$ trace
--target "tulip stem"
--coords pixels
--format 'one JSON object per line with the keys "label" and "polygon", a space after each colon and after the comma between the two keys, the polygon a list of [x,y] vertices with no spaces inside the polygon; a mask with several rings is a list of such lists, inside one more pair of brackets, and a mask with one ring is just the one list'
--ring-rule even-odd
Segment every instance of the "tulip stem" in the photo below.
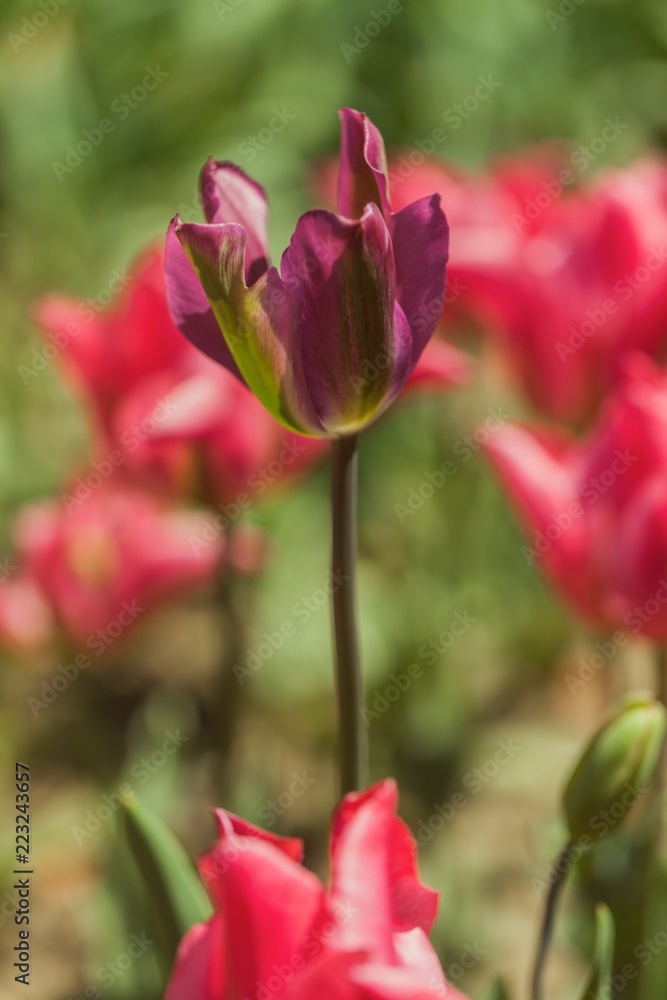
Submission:
{"label": "tulip stem", "polygon": [[357,448],[358,440],[356,434],[333,440],[331,467],[332,541],[331,580],[337,708],[338,750],[341,795],[360,789],[366,784],[367,759],[364,728],[362,716],[363,694],[356,608],[356,564]]}
{"label": "tulip stem", "polygon": [[550,886],[545,906],[544,915],[532,979],[531,992],[531,1000],[542,1000],[542,979],[547,955],[553,932],[557,904],[563,887],[568,869],[567,861],[573,844],[569,841],[553,865],[554,878]]}

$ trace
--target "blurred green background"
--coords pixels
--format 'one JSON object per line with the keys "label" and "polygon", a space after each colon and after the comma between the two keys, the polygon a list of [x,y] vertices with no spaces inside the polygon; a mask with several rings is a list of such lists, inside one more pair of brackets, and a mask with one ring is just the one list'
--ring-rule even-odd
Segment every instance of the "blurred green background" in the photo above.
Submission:
{"label": "blurred green background", "polygon": [[[31,303],[48,289],[83,297],[104,293],[114,269],[126,267],[146,242],[161,236],[174,213],[197,219],[195,180],[210,155],[237,161],[269,190],[273,252],[279,255],[300,212],[314,204],[313,166],[338,148],[337,108],[348,104],[370,113],[390,147],[422,141],[489,74],[500,85],[444,142],[441,152],[462,166],[481,167],[493,155],[558,134],[586,144],[599,134],[609,116],[629,125],[590,170],[663,145],[667,136],[667,8],[662,0],[588,0],[561,6],[528,0],[412,0],[363,48],[361,32],[387,4],[333,0],[189,0],[46,0],[42,3],[3,1],[0,17],[0,311],[0,502],[3,544],[8,541],[13,513],[26,500],[59,492],[72,467],[85,460],[88,430],[83,413],[52,366],[25,384],[18,371],[41,341],[30,320]],[[360,581],[364,652],[370,696],[415,661],[424,671],[409,693],[370,726],[374,777],[395,774],[401,784],[403,813],[416,833],[496,752],[500,739],[522,748],[422,849],[422,872],[443,894],[436,941],[451,979],[477,999],[501,971],[519,998],[524,996],[541,901],[535,887],[561,843],[557,796],[564,777],[613,688],[648,679],[645,650],[633,648],[613,676],[594,681],[574,698],[562,678],[595,639],[582,633],[520,554],[521,536],[478,450],[465,461],[454,448],[498,406],[514,418],[524,411],[492,369],[483,368],[474,388],[402,405],[364,437],[361,454]],[[144,622],[126,645],[36,722],[24,701],[56,665],[5,661],[0,678],[0,781],[10,784],[17,755],[33,766],[36,845],[34,999],[55,1000],[85,995],[101,966],[125,952],[130,933],[146,928],[140,902],[115,848],[113,822],[77,848],[70,829],[122,782],[164,729],[178,725],[191,736],[187,747],[147,782],[140,795],[175,829],[193,855],[211,842],[208,806],[222,803],[261,823],[261,808],[305,768],[316,783],[275,822],[275,829],[306,836],[311,865],[325,871],[324,836],[333,799],[331,690],[328,611],[319,612],[236,694],[239,719],[231,753],[234,785],[222,794],[200,719],[226,641],[207,594]],[[293,604],[323,584],[328,560],[327,475],[323,469],[296,491],[250,513],[276,540],[273,564],[241,597],[248,647],[290,618]],[[627,899],[631,846],[622,833],[596,857],[557,937],[550,997],[572,997],[589,954],[594,880]],[[157,969],[150,953],[102,991],[109,1000],[159,997]],[[402,525],[394,509],[429,472],[454,455],[458,472]],[[418,651],[449,626],[457,612],[475,620],[432,664]],[[114,126],[80,163],[65,156],[107,117]],[[8,921],[2,923],[2,996],[22,995],[12,982]],[[124,101],[150,69],[164,78],[143,100]],[[654,1000],[667,975],[658,956],[641,998]],[[621,939],[630,954],[644,935],[621,926]],[[282,131],[266,134],[276,110],[289,120]],[[3,825],[0,850],[9,858],[14,833]],[[451,330],[452,338],[474,345],[469,330]]]}

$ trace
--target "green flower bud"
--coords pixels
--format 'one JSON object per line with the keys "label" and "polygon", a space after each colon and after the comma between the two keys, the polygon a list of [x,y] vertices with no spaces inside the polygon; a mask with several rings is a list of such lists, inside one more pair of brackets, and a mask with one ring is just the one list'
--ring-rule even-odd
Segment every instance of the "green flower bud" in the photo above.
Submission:
{"label": "green flower bud", "polygon": [[592,739],[575,769],[564,792],[563,804],[571,839],[588,846],[615,828],[623,819],[650,781],[659,759],[667,722],[666,708],[649,693],[640,692],[629,695],[620,702],[608,720]]}

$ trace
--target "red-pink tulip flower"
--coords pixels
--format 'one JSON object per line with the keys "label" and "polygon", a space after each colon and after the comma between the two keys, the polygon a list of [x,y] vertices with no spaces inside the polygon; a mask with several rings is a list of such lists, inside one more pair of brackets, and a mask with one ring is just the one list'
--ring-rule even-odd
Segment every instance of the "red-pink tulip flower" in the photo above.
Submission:
{"label": "red-pink tulip flower", "polygon": [[[164,256],[161,247],[146,251],[124,276],[125,286],[108,308],[97,310],[89,303],[49,295],[38,304],[35,317],[58,351],[62,364],[96,416],[101,435],[91,470],[82,474],[83,483],[72,488],[79,499],[89,491],[87,479],[99,480],[98,465],[117,482],[124,480],[161,491],[173,499],[194,499],[214,505],[227,505],[243,494],[257,500],[268,488],[288,481],[319,458],[325,444],[303,439],[282,428],[240,382],[193,348],[174,325],[167,307],[164,283]],[[459,380],[465,373],[455,358],[442,358],[438,379]]]}
{"label": "red-pink tulip flower", "polygon": [[301,1000],[347,998],[358,1000],[466,1000],[447,982],[427,936],[437,912],[437,894],[418,882],[415,842],[395,814],[397,791],[393,781],[385,781],[364,792],[347,795],[336,813],[332,833],[332,876],[328,888],[301,865],[302,842],[269,834],[220,809],[215,814],[220,839],[199,865],[217,912],[207,923],[194,926],[182,941],[165,1000],[270,1000]]}
{"label": "red-pink tulip flower", "polygon": [[527,541],[522,550],[528,562],[540,567],[582,616],[601,629],[621,629],[663,640],[667,637],[667,378],[643,355],[626,358],[624,377],[593,432],[585,440],[578,442],[507,425],[495,434],[486,446],[527,530]]}
{"label": "red-pink tulip flower", "polygon": [[42,648],[50,641],[54,633],[54,624],[52,612],[44,595],[27,574],[18,570],[14,576],[0,581],[0,645],[23,654],[33,653]]}
{"label": "red-pink tulip flower", "polygon": [[581,185],[582,167],[575,150],[568,157],[564,148],[551,147],[499,161],[484,177],[465,176],[443,167],[439,183],[437,163],[401,172],[400,161],[394,161],[390,173],[399,203],[420,196],[425,188],[438,190],[446,201],[452,233],[449,280],[458,308],[477,317],[500,341],[521,386],[537,408],[556,418],[575,422],[591,416],[621,375],[623,357],[635,348],[660,357],[667,351],[667,165],[657,161],[638,162],[626,169],[610,170]]}
{"label": "red-pink tulip flower", "polygon": [[210,159],[201,173],[201,194],[205,224],[172,222],[167,237],[167,292],[173,318],[193,344],[242,379],[280,423],[304,435],[327,438],[355,433],[385,411],[413,371],[435,327],[445,296],[448,228],[437,194],[423,199],[394,214],[391,210],[382,137],[366,116],[348,109],[341,112],[342,134],[337,214],[317,209],[302,216],[278,269],[268,266],[267,205],[264,191],[235,165]]}
{"label": "red-pink tulip flower", "polygon": [[95,413],[103,430],[109,432],[116,406],[126,395],[151,377],[188,371],[191,352],[171,320],[165,299],[163,269],[163,254],[161,248],[153,247],[144,252],[119,279],[115,298],[111,302],[92,299],[78,300],[56,295],[45,296],[37,305],[35,312],[36,321],[47,335],[57,358]]}
{"label": "red-pink tulip flower", "polygon": [[49,607],[56,622],[76,643],[85,643],[100,651],[158,603],[212,581],[223,554],[222,535],[195,553],[192,538],[201,527],[201,515],[167,509],[149,494],[135,490],[105,486],[67,512],[61,498],[36,502],[23,508],[18,517],[14,539],[23,581],[28,581],[32,592],[27,596],[34,603],[35,593]]}

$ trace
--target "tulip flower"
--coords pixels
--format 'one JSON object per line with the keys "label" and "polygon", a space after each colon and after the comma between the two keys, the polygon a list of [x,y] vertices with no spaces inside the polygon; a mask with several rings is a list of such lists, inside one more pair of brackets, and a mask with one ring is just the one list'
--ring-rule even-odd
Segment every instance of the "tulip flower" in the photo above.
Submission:
{"label": "tulip flower", "polygon": [[595,428],[581,442],[556,434],[507,425],[500,429],[485,446],[516,508],[528,536],[522,551],[529,564],[539,566],[581,616],[601,629],[619,629],[664,641],[667,633],[667,379],[646,356],[634,355],[625,360],[623,379]]}
{"label": "tulip flower", "polygon": [[51,610],[45,597],[28,575],[18,570],[15,576],[0,581],[0,645],[18,653],[29,655],[43,648],[52,638],[54,631],[54,623]]}
{"label": "tulip flower", "polygon": [[168,231],[166,268],[168,301],[176,324],[195,345],[242,380],[276,419],[295,432],[314,437],[331,438],[352,435],[378,417],[396,397],[414,369],[436,325],[445,295],[448,230],[438,194],[423,198],[395,214],[391,212],[384,148],[380,133],[365,116],[349,109],[341,111],[342,129],[338,213],[315,209],[301,216],[278,269],[268,266],[267,205],[263,189],[232,163],[209,160],[201,173],[201,197],[206,223],[172,222]]}
{"label": "tulip flower", "polygon": [[563,795],[563,805],[571,841],[587,846],[604,836],[624,819],[638,797],[644,793],[656,769],[664,742],[667,717],[665,707],[652,695],[639,692],[628,696],[616,707],[610,717],[592,739],[571,775]]}
{"label": "tulip flower", "polygon": [[547,146],[496,162],[484,176],[468,175],[432,160],[416,167],[405,154],[390,161],[390,174],[399,205],[435,188],[446,201],[452,233],[449,280],[458,313],[474,318],[489,335],[487,343],[499,346],[519,386],[537,409],[556,419],[576,423],[593,416],[608,392],[619,382],[625,355],[636,348],[659,358],[667,352],[667,166],[661,161],[639,161],[627,168],[607,171],[579,185],[581,166],[575,149],[568,157],[566,147]]}
{"label": "tulip flower", "polygon": [[[321,457],[325,443],[307,440],[284,430],[237,380],[192,347],[175,326],[168,311],[164,283],[164,256],[161,248],[150,248],[123,275],[124,286],[106,309],[93,300],[78,301],[52,295],[43,298],[35,310],[37,321],[54,345],[61,345],[58,359],[95,416],[98,435],[93,463],[108,465],[113,455],[113,480],[158,491],[171,499],[199,501],[215,506],[231,504],[243,493],[256,500],[280,484],[287,484]],[[462,379],[466,373],[456,358],[436,358],[436,381]]]}
{"label": "tulip flower", "polygon": [[[76,502],[68,514],[62,498],[33,502],[22,509],[17,520],[14,539],[23,587],[29,586],[12,618],[18,628],[30,609],[47,607],[57,627],[74,641],[100,652],[156,604],[189,591],[193,586],[210,584],[223,556],[222,535],[194,552],[191,538],[201,527],[200,514],[167,509],[148,493],[106,485],[93,492],[85,501]],[[21,595],[13,594],[15,609]],[[8,603],[0,598],[0,607]]]}
{"label": "tulip flower", "polygon": [[164,1000],[228,1000],[275,997],[293,1000],[316,996],[325,999],[344,996],[377,1000],[466,1000],[461,993],[448,984],[427,937],[437,911],[437,894],[418,882],[414,841],[395,813],[397,790],[393,781],[385,781],[363,792],[349,795],[340,804],[333,823],[331,852],[332,872],[328,888],[301,865],[302,842],[270,834],[222,810],[215,811],[219,840],[198,865],[216,911],[211,919],[190,929],[180,947]]}
{"label": "tulip flower", "polygon": [[152,246],[116,278],[114,298],[107,291],[103,297],[78,300],[56,295],[47,295],[38,302],[34,311],[35,319],[57,351],[57,360],[78,390],[84,394],[103,431],[110,433],[115,407],[134,389],[153,376],[187,370],[191,353],[171,321],[165,300],[162,250]]}

